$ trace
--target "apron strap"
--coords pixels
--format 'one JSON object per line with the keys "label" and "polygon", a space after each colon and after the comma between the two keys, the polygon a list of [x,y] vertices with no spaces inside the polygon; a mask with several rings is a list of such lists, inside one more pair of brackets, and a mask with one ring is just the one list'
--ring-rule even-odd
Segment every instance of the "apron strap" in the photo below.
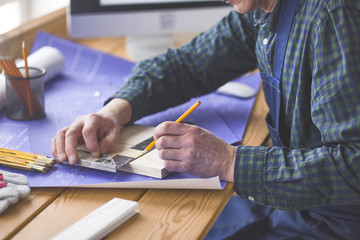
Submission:
{"label": "apron strap", "polygon": [[281,81],[282,75],[282,71],[284,63],[285,54],[289,36],[296,8],[298,4],[298,0],[282,0],[280,15],[278,20],[277,29],[277,34],[275,42],[275,56],[273,62],[274,77]]}

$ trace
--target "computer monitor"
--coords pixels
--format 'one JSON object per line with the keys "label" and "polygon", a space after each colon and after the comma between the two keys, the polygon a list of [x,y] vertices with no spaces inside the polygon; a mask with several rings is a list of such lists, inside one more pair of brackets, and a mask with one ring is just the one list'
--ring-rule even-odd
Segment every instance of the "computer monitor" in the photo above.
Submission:
{"label": "computer monitor", "polygon": [[218,0],[199,0],[195,1],[189,0],[71,0],[68,10],[67,18],[69,35],[74,38],[85,38],[123,36],[127,38],[126,46],[129,53],[133,56],[135,60],[141,60],[164,51],[169,47],[174,47],[172,34],[180,33],[191,33],[204,31],[213,25],[223,17],[228,14],[232,7]]}

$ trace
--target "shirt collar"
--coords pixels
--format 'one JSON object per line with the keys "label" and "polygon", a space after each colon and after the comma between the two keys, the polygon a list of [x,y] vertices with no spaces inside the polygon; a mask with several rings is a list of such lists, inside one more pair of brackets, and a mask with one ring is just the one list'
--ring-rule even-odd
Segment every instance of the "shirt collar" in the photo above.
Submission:
{"label": "shirt collar", "polygon": [[256,26],[269,28],[267,29],[274,31],[276,28],[278,16],[280,12],[280,9],[282,0],[277,0],[276,4],[272,12],[268,13],[263,10],[259,8],[255,10],[253,15],[254,25]]}

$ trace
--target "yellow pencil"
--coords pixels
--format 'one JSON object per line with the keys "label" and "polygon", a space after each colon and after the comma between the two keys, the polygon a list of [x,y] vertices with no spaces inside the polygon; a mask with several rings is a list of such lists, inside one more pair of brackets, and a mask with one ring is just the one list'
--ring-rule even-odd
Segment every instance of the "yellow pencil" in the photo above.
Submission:
{"label": "yellow pencil", "polygon": [[0,159],[0,164],[10,167],[14,167],[19,169],[31,171],[35,171],[44,173],[48,171],[48,168],[46,167],[36,165],[32,164],[25,164],[11,161],[7,161],[3,159]]}
{"label": "yellow pencil", "polygon": [[4,161],[9,161],[16,162],[20,164],[32,164],[41,166],[45,167],[49,167],[53,166],[52,164],[39,161],[16,156],[17,157],[5,155],[0,155],[0,159]]}
{"label": "yellow pencil", "polygon": [[32,168],[37,171],[45,172],[50,168],[47,166],[40,165],[33,163],[29,162],[25,162],[18,160],[9,159],[3,158],[0,157],[0,162],[5,165],[7,164],[11,164],[11,165],[15,164],[18,165],[27,166]]}
{"label": "yellow pencil", "polygon": [[[31,100],[30,95],[30,84],[29,80],[25,80],[26,94],[28,108],[29,112],[29,116],[31,117],[33,116],[33,112]],[[28,78],[29,78],[29,72],[27,60],[26,51],[25,41],[23,41],[22,44],[22,51],[25,68],[25,77]]]}
{"label": "yellow pencil", "polygon": [[0,164],[10,167],[11,167],[23,170],[32,171],[33,171],[33,168],[29,166],[23,165],[24,164],[11,163],[4,161],[0,160]]}
{"label": "yellow pencil", "polygon": [[[175,121],[176,122],[181,122],[191,113],[202,103],[199,101],[198,101],[192,106]],[[149,151],[155,146],[156,140],[153,140],[145,149],[146,152]]]}
{"label": "yellow pencil", "polygon": [[5,154],[19,156],[26,156],[51,163],[55,163],[56,161],[53,159],[44,155],[37,154],[20,151],[11,149],[3,148],[0,147],[0,152],[1,154]]}
{"label": "yellow pencil", "polygon": [[5,165],[11,167],[16,167],[25,170],[43,172],[47,172],[50,168],[54,166],[55,162],[55,160],[45,156],[32,153],[23,152],[21,151],[3,148],[0,148],[0,164]]}

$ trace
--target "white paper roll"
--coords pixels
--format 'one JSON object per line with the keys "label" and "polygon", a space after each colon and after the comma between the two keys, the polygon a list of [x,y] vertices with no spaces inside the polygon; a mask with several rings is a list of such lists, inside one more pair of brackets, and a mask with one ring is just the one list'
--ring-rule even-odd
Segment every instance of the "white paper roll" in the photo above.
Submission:
{"label": "white paper roll", "polygon": [[[61,52],[57,49],[53,47],[48,46],[44,46],[33,53],[29,55],[27,59],[29,67],[41,67],[46,69],[45,83],[53,78],[60,73],[64,69],[65,65],[65,61],[64,57]],[[0,76],[0,110],[5,107],[6,101],[5,81],[5,77],[2,73]],[[24,61],[22,60],[16,64],[19,68],[24,66]]]}
{"label": "white paper roll", "polygon": [[[32,54],[28,56],[28,66],[31,67],[40,67],[45,68],[47,72],[46,73],[45,82],[46,82],[51,79],[58,74],[63,70],[65,66],[65,62],[64,57],[61,52],[57,49],[53,47],[47,46],[41,48]],[[19,68],[24,66],[24,62],[23,60],[16,64]]]}

